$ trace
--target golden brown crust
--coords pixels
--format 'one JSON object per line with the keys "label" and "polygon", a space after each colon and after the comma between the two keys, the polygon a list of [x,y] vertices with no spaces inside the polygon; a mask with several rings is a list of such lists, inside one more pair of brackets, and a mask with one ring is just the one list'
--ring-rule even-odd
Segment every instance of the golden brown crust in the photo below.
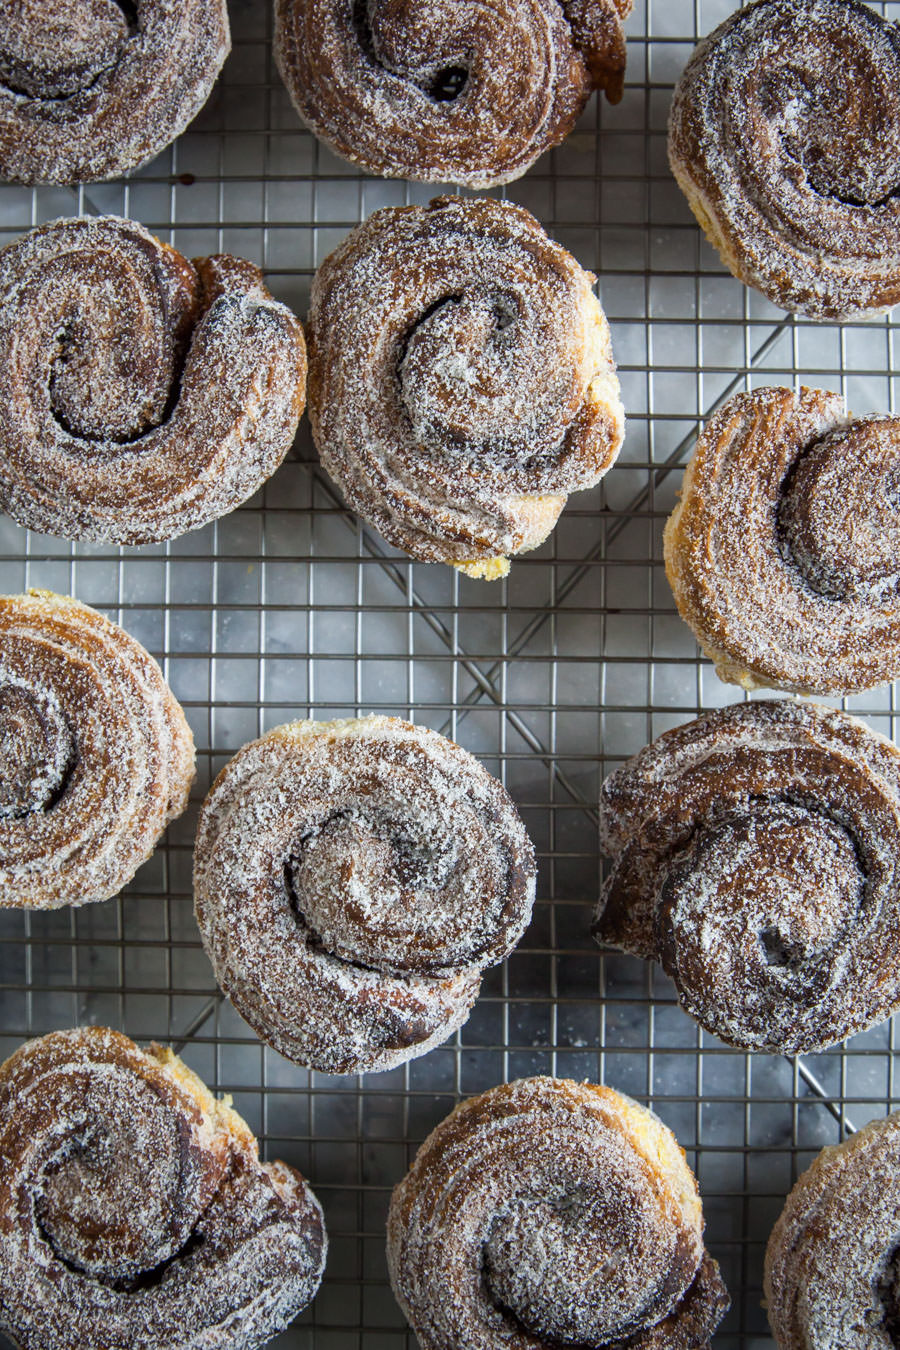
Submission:
{"label": "golden brown crust", "polygon": [[424,1350],[554,1350],[565,1345],[622,1350],[705,1350],[729,1302],[716,1265],[704,1251],[702,1210],[694,1179],[672,1134],[653,1114],[608,1088],[548,1078],[534,1078],[503,1085],[463,1103],[425,1140],[406,1178],[394,1190],[388,1222],[388,1260],[394,1291]]}
{"label": "golden brown crust", "polygon": [[24,1350],[253,1350],[279,1331],[312,1299],[321,1278],[327,1244],[320,1206],[300,1174],[280,1163],[260,1165],[256,1142],[245,1123],[226,1104],[215,1101],[201,1082],[169,1051],[153,1045],[145,1053],[118,1032],[94,1027],[55,1033],[25,1045],[0,1067],[0,1328]]}
{"label": "golden brown crust", "polygon": [[309,407],[314,437],[324,466],[339,484],[350,505],[393,544],[421,560],[465,564],[493,562],[537,546],[551,530],[570,492],[595,485],[614,461],[623,440],[624,419],[606,319],[590,288],[593,278],[522,209],[504,202],[444,197],[424,206],[379,210],[324,262],[314,281],[308,333],[310,356]]}
{"label": "golden brown crust", "polygon": [[231,47],[226,0],[135,0],[127,5],[114,0],[53,0],[0,0],[0,177],[20,182],[69,184],[115,178],[150,161],[182,132],[204,105]]}
{"label": "golden brown crust", "polygon": [[354,721],[291,723],[244,747],[217,778],[202,811],[195,852],[194,887],[198,923],[219,984],[258,1034],[287,1057],[325,1072],[344,1073],[388,1069],[445,1041],[467,1017],[478,993],[483,968],[505,959],[530,919],[535,883],[533,849],[508,794],[469,753],[437,734],[394,718],[372,717]]}
{"label": "golden brown crust", "polygon": [[601,896],[594,931],[598,939],[662,963],[675,983],[681,1005],[707,1029],[737,1047],[795,1054],[818,1050],[885,1019],[900,1006],[900,751],[852,717],[817,705],[779,700],[744,704],[713,712],[665,734],[606,779],[601,796],[601,839],[614,864]]}
{"label": "golden brown crust", "polygon": [[544,152],[568,136],[594,88],[603,88],[614,103],[622,97],[626,56],[622,20],[632,9],[632,0],[424,0],[276,0],[276,60],[299,115],[337,152],[374,174],[482,187],[494,186],[520,176]]}
{"label": "golden brown crust", "polygon": [[897,1241],[897,1215],[900,1197],[900,1113],[874,1121],[841,1144],[824,1149],[796,1183],[773,1230],[766,1253],[764,1286],[768,1313],[778,1350],[893,1350],[900,1330],[900,1270]]}
{"label": "golden brown crust", "polygon": [[725,404],[704,427],[687,469],[678,503],[663,535],[666,570],[680,612],[723,679],[746,687],[767,686],[803,693],[851,693],[885,682],[900,672],[900,522],[895,505],[900,478],[900,419],[875,416],[851,422],[841,396],[820,390],[771,388],[738,395]]}
{"label": "golden brown crust", "polygon": [[896,167],[900,151],[900,29],[859,0],[759,0],[736,13],[699,44],[676,89],[668,130],[671,168],[700,223],[732,272],[778,305],[818,319],[843,319],[881,312],[900,301],[900,185]]}
{"label": "golden brown crust", "polygon": [[0,427],[0,505],[23,526],[69,538],[137,544],[172,538],[235,509],[274,472],[291,446],[304,403],[306,363],[302,327],[288,309],[272,300],[254,264],[224,255],[189,262],[135,223],[113,217],[53,221],[26,235],[0,252],[0,391],[6,411]]}
{"label": "golden brown crust", "polygon": [[194,743],[184,715],[152,657],[122,629],[78,601],[35,590],[25,595],[0,597],[0,907],[54,908],[104,900],[117,893],[151,854],[168,822],[184,812],[194,774]]}

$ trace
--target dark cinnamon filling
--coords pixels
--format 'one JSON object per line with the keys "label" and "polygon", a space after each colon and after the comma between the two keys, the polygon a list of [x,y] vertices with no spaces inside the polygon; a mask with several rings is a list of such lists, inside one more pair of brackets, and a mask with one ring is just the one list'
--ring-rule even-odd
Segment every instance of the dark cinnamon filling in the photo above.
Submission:
{"label": "dark cinnamon filling", "polygon": [[795,971],[799,970],[806,956],[806,951],[801,943],[786,940],[775,927],[760,930],[759,939],[769,966]]}
{"label": "dark cinnamon filling", "polygon": [[28,689],[11,681],[0,685],[0,819],[20,818],[50,811],[64,795],[76,762],[75,745],[69,726],[56,699],[45,691]]}
{"label": "dark cinnamon filling", "polygon": [[435,102],[452,102],[462,94],[468,81],[469,76],[467,70],[459,66],[450,66],[438,71],[427,86],[426,91]]}

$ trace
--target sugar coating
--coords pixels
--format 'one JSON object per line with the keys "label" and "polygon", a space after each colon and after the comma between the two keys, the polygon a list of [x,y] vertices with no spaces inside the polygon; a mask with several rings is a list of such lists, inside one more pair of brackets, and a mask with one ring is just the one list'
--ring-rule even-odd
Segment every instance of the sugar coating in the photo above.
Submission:
{"label": "sugar coating", "polygon": [[17,182],[74,184],[118,177],[148,162],[180,135],[204,105],[231,47],[226,0],[138,0],[127,6],[115,0],[56,0],[49,8],[44,0],[0,0],[0,177]]}
{"label": "sugar coating", "polygon": [[594,486],[615,460],[624,436],[624,419],[606,319],[590,288],[593,278],[522,209],[504,202],[444,197],[424,206],[378,210],[321,265],[314,282],[308,330],[310,361],[309,410],[321,462],[341,488],[349,504],[391,542],[420,560],[477,565],[536,547],[551,531],[570,492]]}
{"label": "sugar coating", "polygon": [[764,1281],[767,1311],[779,1350],[892,1350],[897,1343],[899,1306],[897,1212],[900,1200],[900,1114],[896,1113],[872,1122],[839,1145],[825,1148],[797,1181],[772,1232],[766,1254]]}
{"label": "sugar coating", "polygon": [[255,265],[223,254],[191,263],[136,224],[113,216],[55,221],[34,230],[0,252],[0,388],[6,412],[0,427],[0,505],[25,527],[71,539],[137,544],[169,539],[228,513],[258,489],[280,464],[292,443],[305,398],[305,345],[300,324],[287,308],[272,300]]}
{"label": "sugar coating", "polygon": [[891,680],[900,670],[900,522],[896,507],[900,476],[900,419],[876,416],[852,421],[840,396],[820,390],[772,388],[740,394],[724,405],[704,427],[687,469],[678,503],[663,535],[666,569],[679,609],[723,679],[749,687],[768,685],[794,692],[851,693]]}
{"label": "sugar coating", "polygon": [[900,28],[857,0],[760,0],[739,10],[698,45],[676,89],[669,125],[669,156],[672,169],[698,220],[732,272],[781,307],[821,320],[840,320],[882,312],[900,300],[900,140]]}
{"label": "sugar coating", "polygon": [[737,1047],[792,1054],[816,1051],[887,1018],[900,1006],[897,934],[900,923],[900,754],[892,743],[845,714],[812,704],[778,700],[731,706],[664,734],[608,778],[601,793],[601,843],[614,864],[601,896],[594,928],[597,939],[661,963],[674,981],[681,1005],[707,1029]]}
{"label": "sugar coating", "polygon": [[245,746],[218,777],[202,810],[195,851],[194,888],[198,924],[219,984],[257,1033],[287,1057],[326,1072],[358,1072],[392,1067],[444,1040],[466,1019],[477,996],[483,969],[506,958],[530,919],[536,885],[533,848],[507,792],[466,751],[433,732],[393,718],[372,717],[353,721],[290,723]]}
{"label": "sugar coating", "polygon": [[338,153],[378,175],[491,187],[520,176],[541,154],[567,137],[594,89],[603,88],[613,103],[622,97],[626,56],[622,21],[631,11],[633,0],[400,0],[276,0],[275,58],[300,117]]}
{"label": "sugar coating", "polygon": [[0,1198],[0,1328],[23,1350],[254,1350],[280,1331],[313,1297],[321,1278],[327,1246],[321,1208],[300,1174],[281,1163],[260,1164],[255,1140],[243,1120],[213,1096],[171,1052],[153,1045],[145,1053],[119,1033],[99,1027],[52,1034],[26,1044],[0,1068],[0,1154],[3,1182]]}
{"label": "sugar coating", "polygon": [[0,504],[24,526],[70,538],[125,543],[144,543],[173,537],[228,512],[253,493],[280,463],[291,444],[304,401],[305,347],[299,322],[268,295],[257,267],[225,255],[190,263],[131,221],[105,217],[50,222],[0,252],[0,384],[9,410],[0,430]]}
{"label": "sugar coating", "polygon": [[610,1089],[550,1078],[534,1078],[508,1083],[463,1103],[425,1140],[406,1178],[394,1189],[388,1221],[388,1262],[394,1291],[424,1350],[540,1350],[557,1346],[604,1347],[625,1343],[636,1350],[705,1350],[729,1302],[716,1265],[704,1251],[702,1211],[694,1180],[672,1133],[650,1112]]}
{"label": "sugar coating", "polygon": [[53,908],[105,900],[117,893],[151,854],[168,822],[184,812],[194,774],[194,742],[185,718],[154,659],[121,628],[75,600],[33,590],[24,595],[0,598],[0,907]]}

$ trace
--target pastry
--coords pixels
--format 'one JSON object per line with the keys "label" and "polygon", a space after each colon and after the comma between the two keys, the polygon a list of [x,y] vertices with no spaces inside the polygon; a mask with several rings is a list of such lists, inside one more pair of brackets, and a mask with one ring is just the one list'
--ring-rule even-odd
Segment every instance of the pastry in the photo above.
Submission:
{"label": "pastry", "polygon": [[231,47],[226,0],[52,0],[0,0],[0,178],[19,182],[72,184],[115,178],[150,161],[181,134],[206,102]]}
{"label": "pastry", "polygon": [[94,1027],[49,1034],[26,1044],[0,1067],[0,1328],[23,1350],[255,1350],[281,1331],[314,1296],[321,1278],[327,1246],[321,1208],[300,1173],[282,1163],[260,1164],[254,1135],[226,1102],[218,1101],[171,1051],[152,1044],[146,1053],[116,1031]]}
{"label": "pastry", "polygon": [[502,576],[508,569],[507,556],[535,548],[550,534],[570,492],[594,486],[616,458],[623,439],[624,422],[607,321],[591,289],[593,278],[522,209],[502,201],[443,197],[425,206],[383,209],[357,228],[321,266],[314,281],[308,331],[310,350],[309,412],[320,458],[352,507],[390,542],[420,560],[454,563],[475,575]]}
{"label": "pastry", "polygon": [[680,500],[663,535],[666,570],[679,609],[722,679],[749,689],[770,686],[795,692],[827,694],[852,693],[893,679],[900,671],[900,529],[897,494],[900,483],[900,418],[878,416],[852,421],[840,396],[820,390],[771,388],[736,396],[714,415],[702,431],[684,479]]}
{"label": "pastry", "polygon": [[708,713],[663,735],[608,777],[601,794],[601,842],[613,862],[594,923],[597,940],[661,963],[674,982],[681,1006],[710,1032],[738,1048],[796,1055],[819,1050],[884,1020],[900,1007],[900,750],[849,715],[812,704],[777,700],[743,704]]}
{"label": "pastry", "polygon": [[78,601],[36,590],[24,595],[0,597],[0,906],[48,909],[105,900],[118,893],[151,854],[168,823],[185,810],[194,774],[194,742],[185,718],[154,659],[122,629]]}
{"label": "pastry", "polygon": [[626,57],[622,20],[631,12],[633,0],[432,0],[362,0],[276,0],[275,59],[299,115],[334,151],[370,172],[384,176],[489,187],[519,177],[545,152],[569,135],[594,89],[603,89],[612,103],[622,98]]}
{"label": "pastry", "polygon": [[459,1105],[423,1143],[407,1176],[394,1191],[388,1221],[388,1261],[394,1292],[423,1350],[556,1350],[567,1345],[583,1350],[704,1350],[730,1302],[717,1266],[704,1249],[702,1209],[695,1182],[673,1135],[654,1114],[609,1088],[550,1078],[531,1078],[500,1086]]}
{"label": "pastry", "polygon": [[698,45],[677,86],[669,124],[670,166],[701,226],[731,272],[780,307],[820,320],[842,320],[883,312],[900,299],[900,29],[859,0],[762,0],[741,8]]}
{"label": "pastry", "polygon": [[0,425],[0,506],[25,527],[71,539],[136,544],[165,540],[203,525],[234,509],[264,483],[289,451],[305,400],[305,348],[301,326],[288,309],[272,300],[255,265],[223,254],[191,263],[135,223],[113,217],[53,221],[29,233],[0,252],[0,391],[5,413]]}
{"label": "pastry", "polygon": [[530,919],[536,881],[533,848],[506,790],[469,754],[435,732],[389,717],[370,717],[363,720],[289,723],[244,747],[219,775],[202,810],[195,850],[194,886],[197,921],[219,984],[254,1030],[285,1057],[324,1072],[343,1073],[388,1069],[445,1041],[467,1017],[478,993],[483,969],[506,958]]}
{"label": "pastry", "polygon": [[765,1264],[765,1291],[768,1314],[778,1350],[889,1350],[896,1345],[900,1323],[900,1275],[897,1244],[897,1212],[900,1205],[900,1112],[873,1122],[839,1145],[825,1148],[795,1184],[769,1240]]}

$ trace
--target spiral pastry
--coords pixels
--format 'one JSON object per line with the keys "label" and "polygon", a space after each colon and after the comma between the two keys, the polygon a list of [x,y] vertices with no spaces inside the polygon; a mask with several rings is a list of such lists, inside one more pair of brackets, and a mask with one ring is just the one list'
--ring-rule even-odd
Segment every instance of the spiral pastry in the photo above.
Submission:
{"label": "spiral pastry", "polygon": [[695,1180],[672,1133],[649,1111],[609,1088],[540,1077],[504,1084],[459,1105],[424,1142],[407,1176],[394,1191],[388,1221],[388,1260],[394,1291],[424,1350],[555,1350],[562,1345],[594,1350],[705,1350],[729,1303],[717,1266],[703,1248],[703,1214]]}
{"label": "spiral pastry", "polygon": [[661,963],[674,982],[681,1005],[705,1028],[737,1048],[796,1054],[819,1050],[889,1017],[900,1005],[900,750],[851,716],[816,705],[777,700],[737,705],[711,713],[663,735],[608,778],[601,792],[601,841],[614,863],[601,897],[594,929],[598,940]]}
{"label": "spiral pastry", "polygon": [[350,506],[392,543],[420,560],[454,563],[475,575],[500,576],[508,570],[507,556],[537,547],[552,530],[570,492],[595,485],[617,457],[625,426],[606,318],[591,290],[592,276],[546,234],[529,212],[504,202],[443,197],[428,205],[378,210],[325,261],[314,280],[308,334],[310,346],[309,418],[323,465],[340,486]]}
{"label": "spiral pastry", "polygon": [[165,540],[203,525],[240,505],[274,472],[290,448],[304,403],[305,348],[301,326],[288,309],[272,300],[255,265],[223,254],[191,263],[131,221],[106,217],[56,221],[34,230],[0,252],[0,392],[5,412],[0,424],[0,506],[25,527],[67,538],[133,544]]}
{"label": "spiral pastry", "polygon": [[254,1135],[226,1102],[219,1102],[172,1052],[152,1044],[145,1053],[122,1034],[101,1027],[53,1033],[25,1045],[0,1067],[0,1328],[25,1350],[254,1350],[283,1329],[317,1292],[327,1246],[321,1208],[301,1175],[283,1163],[261,1164]]}
{"label": "spiral pastry", "polygon": [[71,184],[117,177],[150,161],[179,135],[205,104],[231,47],[226,0],[53,0],[0,0],[0,177],[18,182]]}
{"label": "spiral pastry", "polygon": [[622,99],[626,58],[622,20],[631,12],[633,0],[439,0],[423,5],[421,0],[276,0],[276,60],[295,107],[306,123],[339,154],[374,174],[487,188],[521,176],[542,154],[568,137],[594,89],[603,89],[613,104]]}
{"label": "spiral pastry", "polygon": [[886,1118],[874,1121],[839,1145],[825,1148],[795,1184],[769,1240],[765,1265],[765,1291],[768,1314],[778,1350],[893,1350],[900,1330],[900,1268],[896,1218],[900,1203],[900,1112]]}
{"label": "spiral pastry", "polygon": [[851,422],[841,396],[819,390],[770,388],[733,397],[705,426],[686,472],[680,502],[667,523],[664,539],[666,570],[679,609],[722,679],[749,688],[768,686],[804,693],[853,693],[892,679],[900,672],[900,419],[878,415]]}
{"label": "spiral pastry", "polygon": [[676,89],[669,125],[670,166],[698,221],[732,273],[780,307],[820,320],[840,320],[883,312],[900,301],[900,33],[898,27],[858,0],[762,0],[742,8],[698,45]]}
{"label": "spiral pastry", "polygon": [[194,774],[194,742],[183,713],[151,656],[122,629],[75,600],[34,590],[26,595],[0,597],[0,907],[55,908],[105,900],[119,892],[153,851],[167,824],[185,810]]}
{"label": "spiral pastry", "polygon": [[362,720],[290,723],[245,746],[218,776],[201,813],[195,852],[194,889],[198,924],[219,984],[258,1034],[286,1057],[324,1072],[347,1073],[391,1068],[447,1039],[467,1017],[478,993],[483,969],[504,960],[525,930],[534,900],[535,868],[532,845],[507,793],[471,755],[438,734],[393,718],[371,717]]}

